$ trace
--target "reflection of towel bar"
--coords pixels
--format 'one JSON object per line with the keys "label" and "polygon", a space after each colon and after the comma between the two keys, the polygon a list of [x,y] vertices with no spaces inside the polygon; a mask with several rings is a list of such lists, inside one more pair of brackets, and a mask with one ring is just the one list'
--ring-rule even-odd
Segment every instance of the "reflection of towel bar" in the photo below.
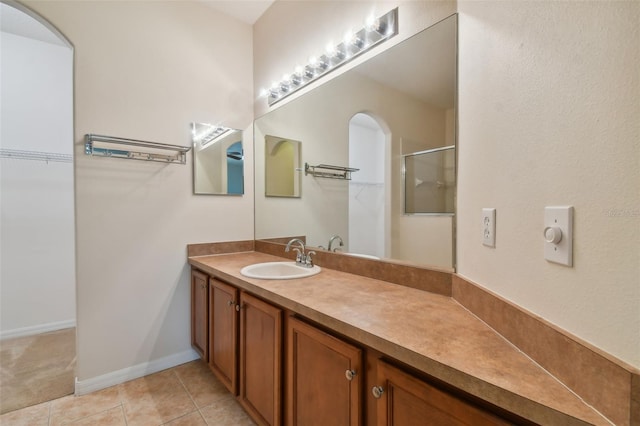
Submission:
{"label": "reflection of towel bar", "polygon": [[[360,169],[338,166],[328,165],[324,164],[320,164],[316,166],[311,166],[307,163],[305,163],[305,175],[310,174],[315,177],[329,178],[336,179],[351,180],[351,173],[359,170]],[[324,170],[331,170],[329,171],[322,171]]]}
{"label": "reflection of towel bar", "polygon": [[[90,134],[85,135],[85,154],[129,159],[186,164],[186,153],[192,148],[189,147],[130,139]],[[139,149],[126,149],[123,147],[111,147],[108,145],[121,145],[141,148]],[[96,142],[100,145],[96,147]]]}

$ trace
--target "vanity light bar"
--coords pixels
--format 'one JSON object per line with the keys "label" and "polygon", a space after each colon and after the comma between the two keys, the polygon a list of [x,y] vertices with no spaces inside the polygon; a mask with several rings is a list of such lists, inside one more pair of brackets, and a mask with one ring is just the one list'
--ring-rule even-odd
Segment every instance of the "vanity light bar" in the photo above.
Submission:
{"label": "vanity light bar", "polygon": [[219,140],[233,129],[221,126],[213,126],[208,127],[204,132],[197,133],[196,128],[196,124],[195,122],[192,129],[193,141],[199,142],[202,147],[215,142]]}
{"label": "vanity light bar", "polygon": [[296,67],[292,74],[285,74],[280,82],[276,82],[268,89],[263,89],[261,96],[267,96],[268,104],[272,105],[328,73],[394,36],[398,33],[397,7],[378,18],[372,16],[367,19],[364,27],[355,33],[350,31],[345,36],[343,41],[336,46],[329,44],[323,54],[317,57],[310,57],[308,65]]}

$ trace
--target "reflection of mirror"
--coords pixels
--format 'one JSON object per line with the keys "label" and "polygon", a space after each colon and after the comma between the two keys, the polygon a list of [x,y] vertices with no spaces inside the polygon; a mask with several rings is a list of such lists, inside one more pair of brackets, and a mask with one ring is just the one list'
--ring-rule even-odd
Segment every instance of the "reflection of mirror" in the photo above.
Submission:
{"label": "reflection of mirror", "polygon": [[193,159],[193,176],[194,194],[239,195],[244,194],[244,157],[242,143],[242,131],[212,125],[204,123],[192,123]]}
{"label": "reflection of mirror", "polygon": [[281,197],[300,198],[300,182],[301,142],[283,138],[267,135],[265,138],[265,195],[268,197]]}
{"label": "reflection of mirror", "polygon": [[455,156],[455,150],[452,146],[424,151],[404,156],[404,174],[405,214],[433,214],[454,213]]}
{"label": "reflection of mirror", "polygon": [[[255,120],[256,239],[306,235],[308,245],[326,247],[330,236],[338,234],[344,241],[343,251],[448,268],[454,267],[453,244],[454,215],[404,215],[403,202],[402,155],[455,145],[456,16],[452,16],[383,52],[298,98]],[[265,136],[274,134],[305,141],[305,151],[302,163],[343,165],[359,169],[350,180],[326,179],[309,175],[302,177],[305,198],[284,202],[263,196],[264,177]],[[455,193],[455,180],[450,193]]]}

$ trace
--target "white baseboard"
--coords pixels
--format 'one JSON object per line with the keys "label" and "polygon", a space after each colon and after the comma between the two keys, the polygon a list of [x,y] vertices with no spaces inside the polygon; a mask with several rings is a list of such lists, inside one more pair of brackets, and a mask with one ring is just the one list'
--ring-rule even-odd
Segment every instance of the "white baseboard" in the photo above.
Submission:
{"label": "white baseboard", "polygon": [[78,380],[76,377],[75,388],[75,396],[83,395],[132,380],[188,362],[192,361],[199,358],[198,353],[191,349],[186,351],[172,355],[148,362],[143,363],[85,380]]}
{"label": "white baseboard", "polygon": [[0,340],[11,338],[22,337],[44,333],[74,327],[76,326],[76,319],[61,321],[26,327],[10,330],[0,332]]}

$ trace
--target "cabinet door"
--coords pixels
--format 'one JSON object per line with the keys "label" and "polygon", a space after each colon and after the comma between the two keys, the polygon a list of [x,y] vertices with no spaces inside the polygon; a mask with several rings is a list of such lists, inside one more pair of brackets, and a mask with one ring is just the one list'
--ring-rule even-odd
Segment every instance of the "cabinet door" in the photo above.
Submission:
{"label": "cabinet door", "polygon": [[243,292],[240,297],[240,390],[239,401],[258,424],[275,426],[281,424],[281,378],[282,314],[281,310]]}
{"label": "cabinet door", "polygon": [[191,278],[191,342],[192,346],[199,354],[204,361],[208,361],[208,346],[207,342],[208,336],[208,288],[207,275],[192,269]]}
{"label": "cabinet door", "polygon": [[362,351],[358,348],[334,337],[312,326],[289,316],[287,320],[287,396],[286,401],[287,425],[314,426],[357,426],[361,424],[361,403],[360,399],[362,379]]}
{"label": "cabinet door", "polygon": [[473,426],[496,425],[509,425],[512,424],[462,400],[448,393],[442,391],[378,359],[377,370],[377,378],[380,387],[376,393],[380,396],[377,403],[378,426],[406,426],[410,425],[439,426],[447,426],[468,425]]}
{"label": "cabinet door", "polygon": [[209,278],[209,365],[213,372],[232,394],[237,395],[237,379],[238,315],[235,309],[239,302],[238,297],[239,290],[234,287],[213,278]]}

